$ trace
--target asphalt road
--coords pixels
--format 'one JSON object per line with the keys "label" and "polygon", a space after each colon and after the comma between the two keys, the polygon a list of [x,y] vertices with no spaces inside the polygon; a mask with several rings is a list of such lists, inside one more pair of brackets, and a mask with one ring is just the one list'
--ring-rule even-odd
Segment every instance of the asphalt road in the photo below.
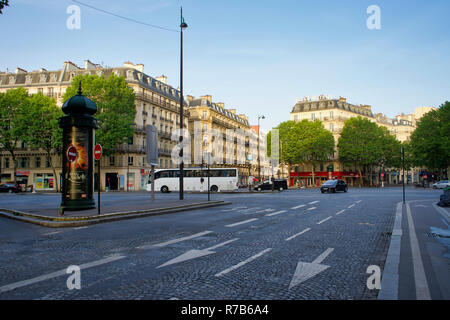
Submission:
{"label": "asphalt road", "polygon": [[[367,288],[368,266],[375,265],[383,269],[390,242],[397,204],[402,198],[401,188],[350,189],[348,193],[322,194],[317,190],[291,190],[273,194],[215,194],[211,198],[232,201],[231,205],[151,217],[120,221],[79,228],[51,229],[0,218],[0,299],[376,299],[379,290]],[[446,271],[446,261],[442,254],[444,246],[433,238],[422,234],[429,223],[426,218],[414,217],[421,220],[418,238],[435,243],[434,253],[439,260],[441,269],[433,271],[433,278],[429,282],[433,297],[441,297],[435,284]],[[0,195],[0,207],[29,204],[35,206],[57,199],[58,195],[6,195]],[[407,200],[419,200],[430,206],[442,191],[407,188]],[[74,265],[81,267],[80,288],[69,290],[67,268]],[[149,195],[144,193],[116,193],[105,197],[120,197],[124,203],[137,201]],[[178,194],[157,194],[157,199],[178,199]],[[186,199],[204,199],[207,195],[187,194]],[[400,287],[413,283],[413,279],[400,278]],[[446,228],[437,220],[432,220],[433,225]],[[432,264],[425,264],[426,271],[434,268]]]}

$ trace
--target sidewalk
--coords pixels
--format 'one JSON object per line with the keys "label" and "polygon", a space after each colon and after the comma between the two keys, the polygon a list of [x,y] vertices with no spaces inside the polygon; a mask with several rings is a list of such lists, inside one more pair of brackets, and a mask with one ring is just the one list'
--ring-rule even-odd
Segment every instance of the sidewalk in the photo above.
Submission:
{"label": "sidewalk", "polygon": [[215,201],[185,200],[176,200],[172,199],[151,201],[151,199],[139,199],[139,201],[125,201],[119,199],[113,200],[101,201],[101,214],[98,216],[98,208],[93,209],[76,211],[65,211],[63,216],[58,216],[58,208],[51,202],[40,204],[31,208],[27,204],[17,205],[12,208],[0,208],[0,217],[3,217],[48,227],[75,227],[88,225],[98,223],[116,221],[120,220],[164,214],[230,204],[231,202],[221,200]]}

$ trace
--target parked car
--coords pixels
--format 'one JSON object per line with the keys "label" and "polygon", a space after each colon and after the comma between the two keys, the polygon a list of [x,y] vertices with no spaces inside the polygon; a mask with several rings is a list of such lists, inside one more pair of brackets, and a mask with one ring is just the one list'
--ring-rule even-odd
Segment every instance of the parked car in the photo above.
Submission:
{"label": "parked car", "polygon": [[11,183],[5,183],[0,185],[0,192],[5,192],[14,193],[12,192],[16,193],[21,191],[21,189],[17,184]]}
{"label": "parked car", "polygon": [[442,180],[438,182],[433,184],[432,187],[434,189],[443,189],[447,187],[450,187],[450,181],[448,180]]}
{"label": "parked car", "polygon": [[326,192],[330,193],[331,192],[335,193],[337,191],[342,191],[346,192],[348,191],[348,187],[346,183],[342,180],[328,180],[324,183],[323,183],[320,189],[322,194],[323,193]]}
{"label": "parked car", "polygon": [[[274,179],[274,190],[284,190],[288,189],[287,180],[285,179]],[[254,190],[272,190],[272,182],[269,180],[267,180],[262,183],[256,186],[255,186]]]}

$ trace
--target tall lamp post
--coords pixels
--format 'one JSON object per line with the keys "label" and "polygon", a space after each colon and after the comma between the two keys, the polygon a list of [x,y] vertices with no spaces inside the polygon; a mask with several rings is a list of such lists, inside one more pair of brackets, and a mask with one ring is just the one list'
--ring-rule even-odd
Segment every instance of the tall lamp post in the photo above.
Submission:
{"label": "tall lamp post", "polygon": [[183,94],[183,29],[187,28],[188,26],[184,21],[182,13],[182,6],[181,9],[181,14],[180,19],[181,17],[180,30],[180,135],[179,140],[181,148],[179,153],[181,160],[180,166],[179,181],[179,199],[182,200],[184,199],[184,194],[183,173],[184,168],[183,157],[183,149],[182,145],[183,137],[183,101],[184,103]]}
{"label": "tall lamp post", "polygon": [[261,182],[261,174],[260,157],[260,119],[265,119],[265,116],[263,115],[258,115],[258,180],[260,184]]}

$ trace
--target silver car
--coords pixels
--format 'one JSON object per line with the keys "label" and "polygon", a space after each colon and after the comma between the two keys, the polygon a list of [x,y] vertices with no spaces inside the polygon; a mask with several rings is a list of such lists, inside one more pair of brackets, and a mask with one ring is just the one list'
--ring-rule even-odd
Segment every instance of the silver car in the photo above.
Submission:
{"label": "silver car", "polygon": [[433,184],[432,187],[434,189],[443,189],[447,187],[450,187],[450,183],[449,180],[442,180],[438,182]]}

